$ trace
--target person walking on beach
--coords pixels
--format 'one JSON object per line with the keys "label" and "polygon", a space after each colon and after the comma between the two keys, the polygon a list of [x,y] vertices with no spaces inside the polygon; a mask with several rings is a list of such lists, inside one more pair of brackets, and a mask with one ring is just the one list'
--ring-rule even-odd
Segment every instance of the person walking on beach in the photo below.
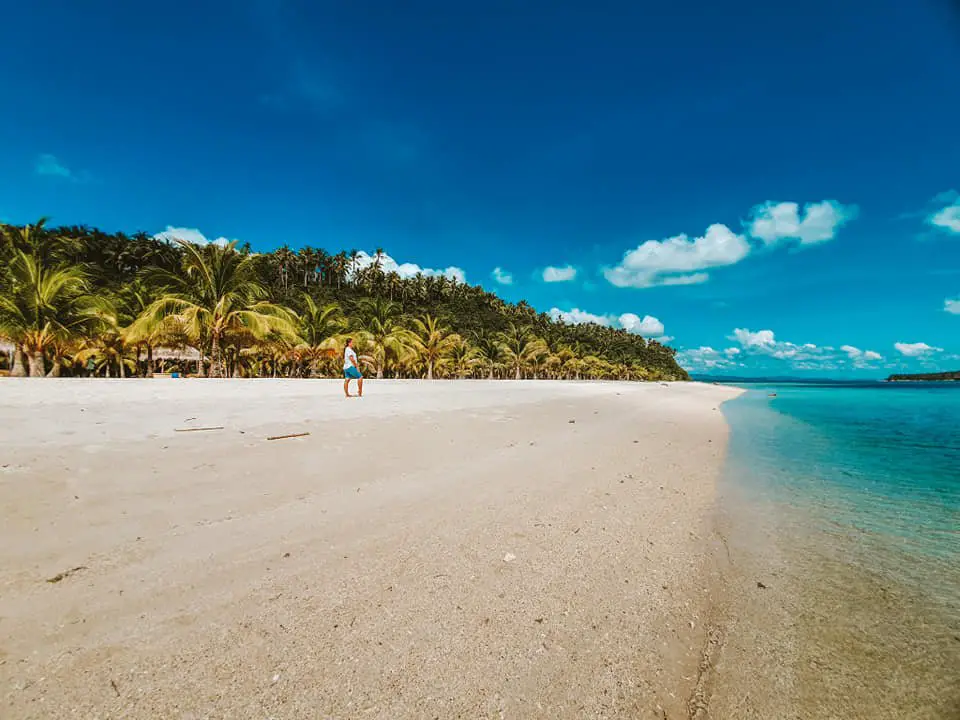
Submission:
{"label": "person walking on beach", "polygon": [[344,392],[346,397],[351,397],[349,390],[349,384],[352,379],[356,379],[358,383],[358,397],[362,397],[363,389],[363,377],[359,369],[357,362],[357,355],[352,346],[354,341],[347,338],[344,354],[344,364],[343,368],[344,376]]}

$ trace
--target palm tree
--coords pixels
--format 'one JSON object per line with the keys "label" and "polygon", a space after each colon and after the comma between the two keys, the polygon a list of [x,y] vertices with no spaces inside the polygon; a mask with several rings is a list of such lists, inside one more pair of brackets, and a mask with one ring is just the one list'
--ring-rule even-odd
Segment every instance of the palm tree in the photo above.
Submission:
{"label": "palm tree", "polygon": [[472,340],[479,363],[486,367],[488,371],[488,379],[494,379],[494,371],[501,354],[501,348],[498,338],[482,329],[474,332]]}
{"label": "palm tree", "polygon": [[299,316],[298,323],[298,335],[301,341],[297,347],[303,351],[305,357],[313,363],[322,358],[336,352],[338,336],[344,327],[344,317],[340,306],[334,302],[319,306],[314,299],[308,295],[303,294],[304,310]]}
{"label": "palm tree", "polygon": [[499,334],[498,339],[501,352],[504,358],[514,370],[515,379],[521,379],[523,370],[532,359],[538,357],[546,351],[546,345],[542,340],[536,337],[529,326],[519,325],[512,322],[505,331]]}
{"label": "palm tree", "polygon": [[86,273],[79,267],[47,267],[41,258],[18,249],[13,251],[7,270],[7,292],[0,296],[0,336],[13,342],[22,369],[24,354],[29,361],[28,374],[32,377],[44,377],[46,355],[58,342],[62,343],[80,336],[85,327],[94,324],[101,304],[90,293]]}
{"label": "palm tree", "polygon": [[158,283],[167,287],[166,293],[147,308],[137,322],[150,326],[163,318],[176,317],[189,334],[198,350],[209,347],[211,360],[210,377],[223,377],[222,345],[229,335],[236,335],[253,340],[263,339],[272,334],[294,338],[296,317],[292,310],[267,301],[267,289],[255,279],[255,269],[252,256],[243,256],[235,250],[235,242],[225,246],[211,245],[200,247],[178,240],[184,254],[181,274],[161,272],[156,277]]}
{"label": "palm tree", "polygon": [[400,323],[400,309],[397,303],[380,298],[364,298],[358,304],[359,322],[356,328],[372,346],[371,354],[378,379],[382,379],[388,362],[391,357],[399,359],[409,351],[411,343],[411,334]]}
{"label": "palm tree", "polygon": [[449,328],[441,324],[436,318],[428,314],[421,318],[413,319],[413,349],[424,364],[427,372],[426,379],[432,380],[438,363],[442,361],[461,339],[459,335],[452,333]]}
{"label": "palm tree", "polygon": [[466,377],[472,373],[474,368],[482,362],[478,355],[477,349],[464,339],[456,335],[456,342],[451,345],[448,354],[448,361],[453,372],[456,377],[462,379]]}

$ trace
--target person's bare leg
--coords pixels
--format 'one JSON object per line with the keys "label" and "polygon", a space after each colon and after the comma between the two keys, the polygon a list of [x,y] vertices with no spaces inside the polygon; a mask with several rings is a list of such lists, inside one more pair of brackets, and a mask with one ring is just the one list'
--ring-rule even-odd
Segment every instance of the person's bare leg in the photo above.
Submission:
{"label": "person's bare leg", "polygon": [[349,384],[350,380],[351,379],[347,378],[344,381],[344,393],[346,397],[350,397],[349,390]]}
{"label": "person's bare leg", "polygon": [[358,396],[362,398],[363,390],[363,379],[362,377],[358,379]]}

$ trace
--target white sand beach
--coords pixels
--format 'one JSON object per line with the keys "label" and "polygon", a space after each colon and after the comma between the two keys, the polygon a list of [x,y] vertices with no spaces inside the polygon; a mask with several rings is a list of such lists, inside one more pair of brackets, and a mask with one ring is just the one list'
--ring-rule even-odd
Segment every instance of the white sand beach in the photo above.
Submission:
{"label": "white sand beach", "polygon": [[[472,718],[697,717],[706,693],[698,677],[710,636],[714,568],[711,511],[728,432],[718,405],[738,393],[732,388],[699,384],[441,381],[368,381],[363,399],[344,399],[338,380],[18,380],[0,379],[0,714],[4,718]],[[267,437],[309,432],[307,436],[275,440]]]}

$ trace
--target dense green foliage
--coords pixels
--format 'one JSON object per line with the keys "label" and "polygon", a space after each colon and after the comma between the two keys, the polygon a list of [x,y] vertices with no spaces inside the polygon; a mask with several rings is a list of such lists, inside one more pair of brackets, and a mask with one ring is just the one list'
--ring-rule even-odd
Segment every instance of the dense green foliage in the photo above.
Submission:
{"label": "dense green foliage", "polygon": [[914,374],[896,374],[892,375],[887,378],[887,382],[924,381],[933,382],[960,381],[960,370],[954,371]]}
{"label": "dense green foliage", "polygon": [[440,276],[402,277],[381,267],[379,249],[372,264],[360,268],[356,252],[331,254],[308,246],[296,252],[285,246],[266,254],[252,253],[249,247],[171,243],[145,235],[109,234],[83,227],[62,227],[51,231],[43,221],[27,227],[0,226],[0,337],[14,345],[12,374],[96,374],[105,375],[150,374],[156,369],[158,347],[165,369],[190,364],[175,350],[192,349],[201,362],[190,369],[213,376],[337,376],[344,339],[353,336],[362,362],[379,377],[425,377],[687,379],[670,348],[623,331],[591,324],[570,325],[555,321],[524,303],[510,304],[483,289]]}

